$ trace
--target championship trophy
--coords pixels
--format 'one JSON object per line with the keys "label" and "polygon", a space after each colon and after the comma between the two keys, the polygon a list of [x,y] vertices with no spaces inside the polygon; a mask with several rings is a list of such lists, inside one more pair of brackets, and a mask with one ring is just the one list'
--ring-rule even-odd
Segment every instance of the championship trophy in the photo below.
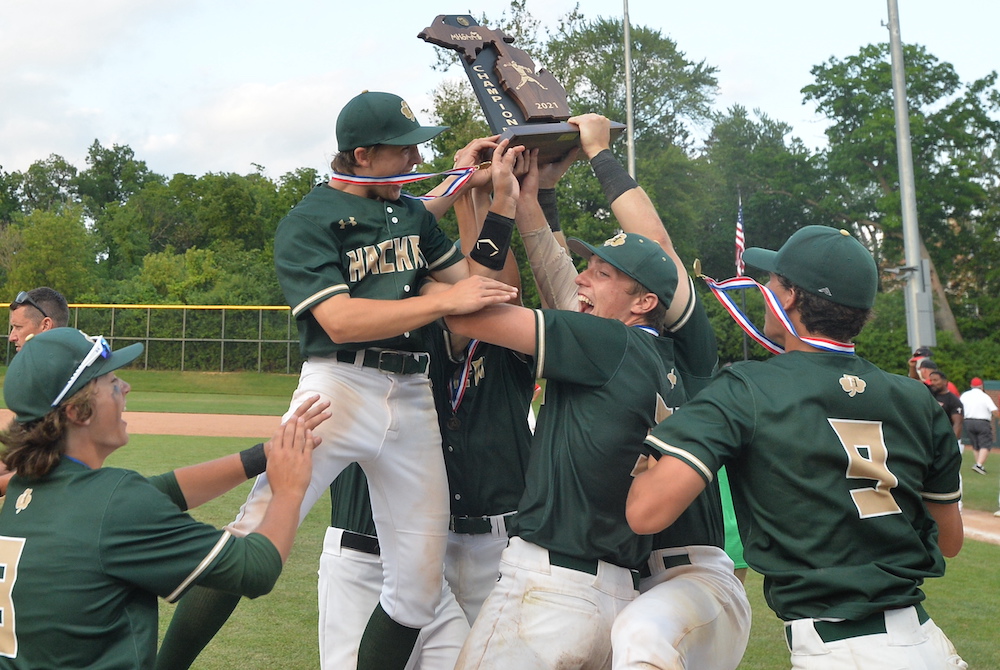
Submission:
{"label": "championship trophy", "polygon": [[[418,34],[419,38],[436,45],[458,52],[492,132],[500,135],[500,140],[509,139],[511,145],[522,145],[529,149],[539,149],[539,163],[555,162],[579,144],[579,131],[566,121],[570,116],[565,90],[546,69],[538,69],[528,53],[510,45],[514,40],[502,32],[479,25],[473,17],[466,15],[438,15],[430,25]],[[626,128],[624,124],[612,122],[612,138],[616,137]]]}

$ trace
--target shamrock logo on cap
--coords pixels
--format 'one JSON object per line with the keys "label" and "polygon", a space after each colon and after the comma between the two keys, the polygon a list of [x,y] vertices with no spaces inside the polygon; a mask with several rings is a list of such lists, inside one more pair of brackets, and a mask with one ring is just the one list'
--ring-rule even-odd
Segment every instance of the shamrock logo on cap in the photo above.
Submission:
{"label": "shamrock logo on cap", "polygon": [[412,122],[416,122],[416,118],[412,111],[408,105],[405,101],[401,101],[401,112],[405,118]]}

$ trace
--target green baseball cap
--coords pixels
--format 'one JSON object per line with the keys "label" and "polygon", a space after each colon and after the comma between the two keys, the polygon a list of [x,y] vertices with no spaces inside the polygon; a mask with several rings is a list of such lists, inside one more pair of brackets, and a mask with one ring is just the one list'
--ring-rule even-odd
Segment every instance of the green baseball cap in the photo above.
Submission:
{"label": "green baseball cap", "polygon": [[12,359],[5,376],[3,391],[7,407],[14,412],[18,423],[26,423],[40,419],[81,389],[91,380],[128,364],[142,353],[144,344],[136,343],[112,352],[103,337],[91,337],[74,328],[62,327],[42,332],[32,337]]}
{"label": "green baseball cap", "polygon": [[347,103],[338,116],[336,127],[339,151],[349,151],[356,148],[381,144],[399,146],[417,145],[430,140],[448,128],[447,126],[421,126],[407,103],[400,97],[389,93],[364,91]]}
{"label": "green baseball cap", "polygon": [[871,253],[846,230],[811,224],[798,230],[776,251],[757,248],[747,248],[742,256],[746,264],[783,276],[806,291],[839,304],[856,308],[869,309],[873,306],[878,284],[878,271]]}
{"label": "green baseball cap", "polygon": [[642,235],[621,233],[605,241],[601,247],[595,247],[577,238],[569,238],[568,243],[569,248],[582,257],[587,258],[596,255],[641,284],[649,291],[657,295],[662,304],[669,307],[677,286],[678,276],[674,263],[658,243]]}

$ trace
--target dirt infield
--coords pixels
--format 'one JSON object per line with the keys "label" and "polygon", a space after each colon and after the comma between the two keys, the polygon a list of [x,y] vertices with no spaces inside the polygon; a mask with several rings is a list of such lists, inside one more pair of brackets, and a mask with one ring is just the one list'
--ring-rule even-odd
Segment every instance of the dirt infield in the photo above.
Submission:
{"label": "dirt infield", "polygon": [[[128,426],[128,431],[132,434],[177,435],[217,437],[268,438],[280,424],[280,416],[261,416],[214,414],[180,414],[145,412],[126,412],[122,415]],[[0,424],[6,424],[14,416],[9,410],[0,409]]]}
{"label": "dirt infield", "polygon": [[[273,433],[280,421],[280,416],[264,416],[213,414],[180,414],[145,412],[125,412],[123,417],[128,424],[128,431],[133,434],[144,434],[250,438],[265,439]],[[1000,545],[1000,517],[994,517],[992,513],[976,510],[964,510],[963,517],[966,538]],[[9,410],[0,409],[0,423],[5,424],[14,416]]]}

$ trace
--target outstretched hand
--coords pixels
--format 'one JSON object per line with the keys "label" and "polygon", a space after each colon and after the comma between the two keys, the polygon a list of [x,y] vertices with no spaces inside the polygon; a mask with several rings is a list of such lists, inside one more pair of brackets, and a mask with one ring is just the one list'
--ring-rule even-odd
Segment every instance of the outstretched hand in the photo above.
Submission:
{"label": "outstretched hand", "polygon": [[[454,159],[454,167],[465,167],[482,164],[497,146],[498,135],[474,139],[456,153]],[[467,184],[466,188],[476,188],[491,184],[492,172],[491,165],[478,169]]]}
{"label": "outstretched hand", "polygon": [[580,130],[581,140],[581,147],[588,159],[592,158],[602,151],[610,147],[610,119],[595,113],[589,113],[569,118],[568,123],[578,126]]}
{"label": "outstretched hand", "polygon": [[312,453],[315,442],[311,430],[306,427],[306,421],[301,417],[294,417],[281,425],[270,442],[270,452],[268,453],[266,474],[271,487],[274,492],[303,494],[310,482],[312,471]]}
{"label": "outstretched hand", "polygon": [[446,301],[446,314],[466,314],[475,312],[487,306],[497,304],[516,301],[518,292],[516,288],[498,280],[478,275],[472,275],[452,285],[446,290],[440,292],[441,298]]}
{"label": "outstretched hand", "polygon": [[490,210],[513,219],[515,211],[520,188],[516,172],[524,169],[524,163],[521,157],[524,151],[524,146],[509,147],[509,140],[504,139],[494,149],[491,169],[493,188],[493,203]]}
{"label": "outstretched hand", "polygon": [[[287,421],[292,421],[297,418],[302,418],[307,429],[313,431],[322,423],[332,416],[331,412],[327,411],[331,404],[329,400],[320,401],[320,396],[317,394],[309,397],[305,400],[294,410],[293,414]],[[321,438],[314,436],[314,447],[319,445]]]}

